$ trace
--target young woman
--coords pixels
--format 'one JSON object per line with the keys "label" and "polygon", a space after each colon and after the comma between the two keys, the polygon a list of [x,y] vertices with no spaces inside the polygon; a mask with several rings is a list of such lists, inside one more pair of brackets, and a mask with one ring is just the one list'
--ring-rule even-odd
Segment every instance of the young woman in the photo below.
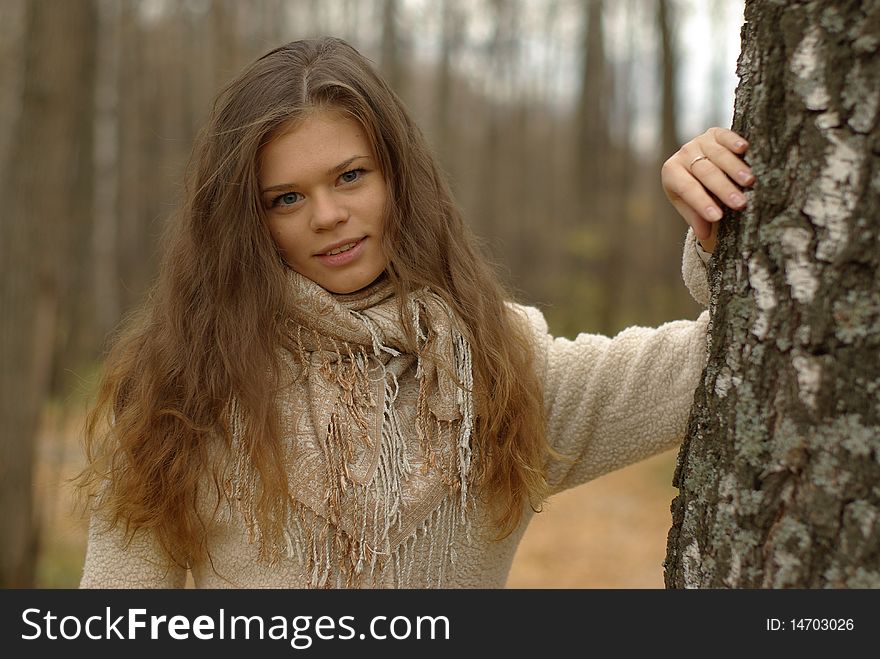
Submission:
{"label": "young woman", "polygon": [[[393,92],[354,49],[336,38],[293,42],[270,52],[246,69],[221,95],[195,149],[186,201],[171,227],[157,284],[141,314],[131,319],[111,353],[85,438],[89,465],[80,482],[94,497],[82,587],[180,587],[189,569],[198,587],[498,587],[504,585],[515,550],[534,510],[550,495],[669,448],[681,440],[704,358],[708,310],[695,321],[674,321],[656,329],[631,327],[614,338],[583,334],[574,341],[551,337],[540,311],[513,303],[479,253],[424,139]],[[683,260],[684,280],[699,302],[707,303],[706,257],[695,236],[711,251],[720,210],[715,197],[736,208],[745,204],[732,180],[748,185],[751,176],[740,158],[746,143],[729,131],[714,129],[687,144],[663,166],[664,188],[689,225]]]}

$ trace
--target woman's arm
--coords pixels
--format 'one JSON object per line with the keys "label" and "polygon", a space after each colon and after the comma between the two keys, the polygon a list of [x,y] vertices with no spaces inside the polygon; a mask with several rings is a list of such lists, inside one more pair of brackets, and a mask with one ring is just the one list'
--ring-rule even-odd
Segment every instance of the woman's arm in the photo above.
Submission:
{"label": "woman's arm", "polygon": [[[683,439],[695,389],[706,361],[706,334],[710,312],[704,311],[698,319],[669,322],[657,328],[629,327],[613,338],[595,334],[582,334],[573,340],[551,337],[541,312],[532,308],[522,308],[527,315],[535,337],[539,375],[542,379],[546,410],[548,441],[569,460],[551,460],[548,466],[548,481],[554,493],[639,461],[676,445]],[[694,233],[688,230],[682,273],[693,296],[704,305],[709,301],[706,267],[698,253]]]}
{"label": "woman's arm", "polygon": [[[592,334],[581,334],[574,340],[550,337],[540,311],[526,310],[536,334],[544,391],[549,442],[568,459],[550,461],[547,477],[553,491],[562,490],[638,461],[678,444],[683,437],[695,390],[706,362],[706,336],[710,316],[706,310],[694,321],[674,321],[657,328],[630,327],[613,338]],[[755,177],[740,156],[749,148],[746,140],[728,129],[712,128],[684,145],[664,163],[660,176],[667,198],[690,226],[686,239],[682,267],[684,280],[694,298],[706,307],[709,300],[706,262],[715,245],[718,223],[723,215],[720,205],[741,210],[747,201],[739,186],[750,186]]]}
{"label": "woman's arm", "polygon": [[549,347],[547,387],[545,391],[548,436],[554,448],[573,462],[555,461],[549,465],[548,480],[554,493],[639,461],[678,445],[683,439],[696,387],[705,364],[706,332],[710,314],[706,311],[695,321],[673,321],[656,328],[630,327],[613,338],[583,334],[573,341],[562,338],[554,339]]}

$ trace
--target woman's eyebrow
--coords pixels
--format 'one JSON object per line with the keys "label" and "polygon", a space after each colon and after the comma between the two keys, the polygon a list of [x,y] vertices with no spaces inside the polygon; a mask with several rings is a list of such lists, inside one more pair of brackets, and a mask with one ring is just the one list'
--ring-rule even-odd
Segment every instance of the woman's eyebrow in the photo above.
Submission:
{"label": "woman's eyebrow", "polygon": [[[343,171],[349,167],[354,162],[359,159],[371,157],[367,155],[355,155],[340,163],[330,168],[326,173],[329,176]],[[295,183],[289,182],[266,187],[261,190],[261,194],[264,193],[297,187]]]}
{"label": "woman's eyebrow", "polygon": [[328,170],[327,174],[330,175],[341,172],[346,169],[355,161],[362,158],[370,158],[366,155],[356,155]]}

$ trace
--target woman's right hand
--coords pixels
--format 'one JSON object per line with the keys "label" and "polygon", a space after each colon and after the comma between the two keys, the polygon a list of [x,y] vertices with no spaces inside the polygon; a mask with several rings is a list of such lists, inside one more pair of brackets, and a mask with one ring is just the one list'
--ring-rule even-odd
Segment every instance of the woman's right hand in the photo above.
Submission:
{"label": "woman's right hand", "polygon": [[714,127],[685,144],[665,162],[661,170],[661,180],[665,194],[677,211],[692,228],[706,251],[713,251],[719,222],[723,214],[718,202],[734,210],[740,210],[746,206],[746,198],[738,186],[749,187],[754,183],[754,176],[750,168],[740,157],[749,148],[746,140],[731,130]]}

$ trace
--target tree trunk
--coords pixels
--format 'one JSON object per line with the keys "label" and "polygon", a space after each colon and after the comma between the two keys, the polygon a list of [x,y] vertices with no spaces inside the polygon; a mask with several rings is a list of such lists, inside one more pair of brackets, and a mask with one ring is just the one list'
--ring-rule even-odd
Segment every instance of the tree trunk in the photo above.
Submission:
{"label": "tree trunk", "polygon": [[404,84],[404,70],[401,49],[401,37],[398,27],[398,20],[399,8],[397,0],[383,0],[382,11],[381,58],[380,67],[391,88],[401,97],[405,97]]}
{"label": "tree trunk", "polygon": [[111,332],[121,316],[121,302],[118,287],[118,223],[120,148],[119,64],[122,48],[120,6],[113,0],[102,0],[98,6],[98,39],[96,61],[95,141],[94,150],[95,161],[93,239],[92,248],[94,257],[92,268],[96,331],[101,340]]}
{"label": "tree trunk", "polygon": [[669,0],[657,0],[657,29],[660,40],[660,46],[659,71],[661,79],[661,128],[660,132],[662,153],[660,157],[664,160],[673,154],[679,148],[679,141],[676,125],[676,82],[677,60],[674,29],[675,22],[672,14],[675,8],[670,6]]}
{"label": "tree trunk", "polygon": [[[582,211],[596,205],[597,199],[604,202],[608,183],[607,160],[610,146],[609,123],[609,108],[613,94],[606,55],[603,21],[603,0],[582,0],[582,25],[581,44],[582,62],[579,100],[576,112],[576,125],[578,146],[574,171],[575,188],[579,193],[578,202]],[[595,214],[605,220],[600,211]]]}
{"label": "tree trunk", "polygon": [[66,110],[73,118],[67,138],[72,148],[69,161],[64,164],[68,179],[65,183],[69,188],[63,214],[59,221],[64,223],[62,248],[66,251],[57,259],[61,274],[58,280],[58,293],[60,300],[57,322],[50,396],[66,397],[80,385],[83,371],[91,366],[100,353],[103,336],[99,332],[96,320],[97,307],[93,289],[94,273],[92,265],[95,256],[92,247],[94,237],[95,157],[95,128],[97,40],[97,6],[94,0],[80,0],[76,3],[83,15],[75,33],[69,39],[78,56],[75,84],[62,99]]}
{"label": "tree trunk", "polygon": [[758,180],[747,211],[724,219],[711,269],[713,319],[709,339],[709,362],[699,389],[674,479],[681,492],[673,502],[673,526],[669,534],[665,576],[667,587],[880,587],[880,221],[880,129],[877,124],[880,83],[880,0],[772,3],[747,2],[733,127],[751,141],[748,157]]}
{"label": "tree trunk", "polygon": [[442,38],[437,77],[437,87],[433,118],[434,148],[439,154],[442,162],[448,171],[452,169],[452,156],[456,151],[453,104],[455,82],[452,64],[453,53],[460,49],[462,40],[460,26],[462,22],[462,14],[456,0],[445,0],[440,9]]}
{"label": "tree trunk", "polygon": [[118,188],[115,203],[117,223],[116,232],[116,297],[123,312],[139,301],[148,280],[144,256],[145,246],[152,246],[141,220],[144,195],[154,195],[155,188],[148,179],[152,168],[148,156],[150,150],[142,135],[146,132],[150,138],[155,139],[146,129],[149,116],[145,108],[147,101],[141,88],[156,76],[145,67],[142,56],[144,37],[138,24],[137,7],[130,3],[120,3],[117,8],[120,14],[119,21],[120,41],[123,45],[117,68],[118,81],[117,104],[117,149],[118,171],[116,177]]}
{"label": "tree trunk", "polygon": [[10,151],[15,135],[15,130],[21,110],[21,88],[24,77],[24,65],[25,34],[24,23],[26,15],[25,0],[10,0],[0,3],[0,84],[3,92],[0,96],[0,181],[6,180],[11,162]]}
{"label": "tree trunk", "polygon": [[59,2],[32,0],[26,4],[25,63],[21,111],[13,138],[8,174],[0,183],[4,206],[0,257],[4,269],[0,291],[0,457],[0,588],[33,586],[38,538],[32,480],[35,438],[40,410],[49,386],[53,351],[63,308],[61,297],[70,269],[68,240],[80,234],[72,225],[83,217],[79,205],[92,190],[77,191],[77,183],[89,178],[83,172],[91,166],[91,143],[83,144],[82,118],[91,116],[92,89],[84,82],[92,65],[92,44],[81,35],[89,35],[95,18],[90,0]]}
{"label": "tree trunk", "polygon": [[240,23],[243,13],[241,4],[227,0],[213,0],[210,9],[210,29],[212,33],[212,60],[214,67],[214,83],[213,88],[215,92],[221,89],[234,78],[243,59],[241,52],[243,48]]}
{"label": "tree trunk", "polygon": [[[611,170],[613,158],[610,137],[610,111],[613,95],[613,82],[606,53],[603,20],[604,8],[602,0],[582,0],[582,31],[581,42],[582,62],[580,92],[576,113],[577,149],[573,174],[578,206],[579,224],[586,224],[600,243],[601,257],[589,259],[588,267],[602,283],[593,314],[596,330],[606,334],[614,334],[614,321],[620,296],[620,281],[617,271],[620,265],[621,243],[616,230],[620,218],[613,215],[612,208],[613,200],[610,190],[612,185]],[[571,266],[575,271],[583,268],[580,255]]]}
{"label": "tree trunk", "polygon": [[[679,260],[681,246],[678,232],[670,231],[670,227],[680,226],[681,220],[671,205],[667,203],[659,184],[655,184],[654,191],[657,196],[657,206],[652,227],[653,241],[651,251],[653,279],[657,283],[652,288],[650,298],[655,323],[662,318],[668,318],[670,313],[675,317],[684,317],[693,307],[687,291],[680,285]],[[678,108],[677,97],[679,61],[677,41],[681,12],[681,4],[672,0],[656,0],[656,28],[659,41],[658,64],[658,74],[660,81],[660,156],[657,168],[678,149],[681,143],[677,127]]]}

